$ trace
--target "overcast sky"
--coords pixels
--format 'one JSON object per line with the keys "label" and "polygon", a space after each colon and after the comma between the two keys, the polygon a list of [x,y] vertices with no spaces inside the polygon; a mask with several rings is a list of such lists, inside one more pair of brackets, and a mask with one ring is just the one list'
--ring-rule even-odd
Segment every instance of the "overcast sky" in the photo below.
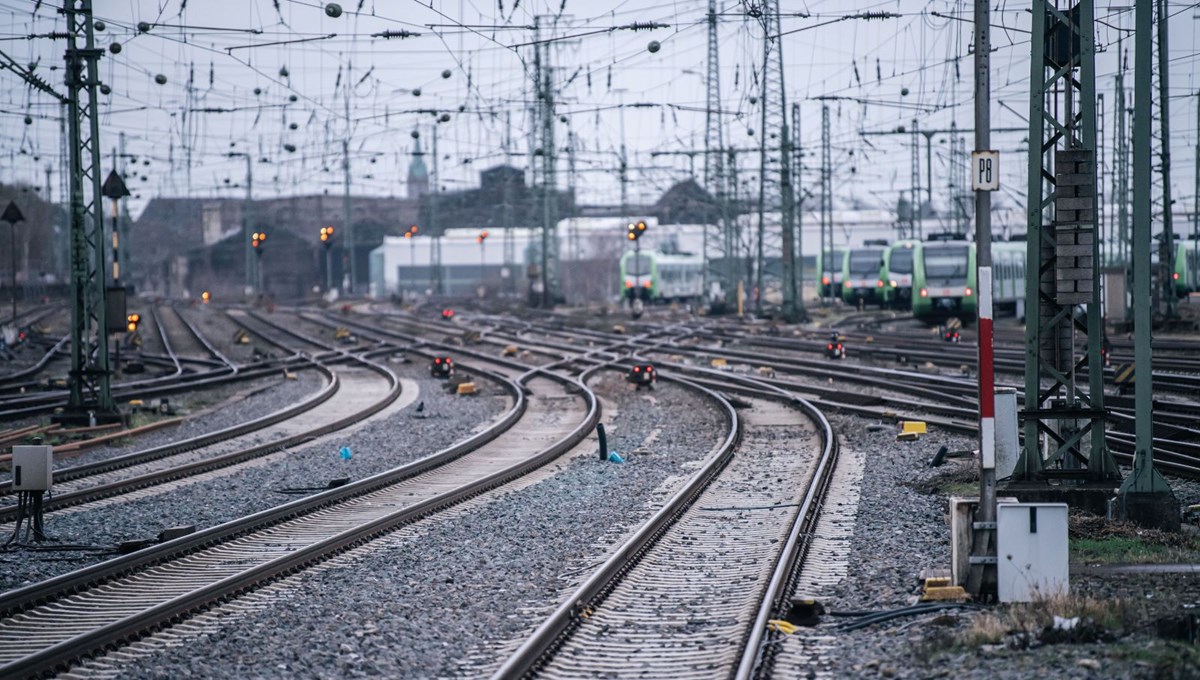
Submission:
{"label": "overcast sky", "polygon": [[[689,158],[650,154],[704,148],[707,0],[629,0],[618,2],[479,0],[346,0],[340,18],[330,18],[316,0],[96,0],[96,16],[107,24],[97,37],[100,46],[122,45],[119,55],[106,50],[100,74],[113,93],[102,99],[101,135],[106,157],[124,132],[127,153],[138,158],[134,212],[151,196],[243,196],[245,160],[227,157],[232,150],[254,154],[255,197],[342,190],[341,143],[349,134],[354,194],[402,196],[415,128],[428,152],[435,112],[451,114],[438,128],[440,182],[448,191],[477,185],[479,171],[505,160],[524,168],[529,148],[530,79],[535,21],[543,38],[558,38],[550,52],[558,93],[556,140],[564,147],[569,129],[576,137],[577,186],[581,202],[615,204],[620,200],[615,160],[623,139],[630,153],[630,202],[648,202],[689,173]],[[815,153],[805,159],[804,181],[815,191],[822,97],[842,97],[830,103],[837,200],[888,210],[911,183],[910,136],[862,136],[918,122],[925,129],[972,126],[971,5],[959,2],[898,0],[889,2],[782,2],[786,97],[801,106],[801,143]],[[61,187],[58,105],[5,70],[0,75],[0,181],[44,184],[47,164],[53,166],[56,197]],[[748,149],[758,143],[762,27],[741,2],[718,0],[721,92],[726,144]],[[1193,201],[1197,114],[1197,5],[1169,3],[1173,195],[1185,204]],[[1028,5],[1003,1],[993,4],[993,127],[1024,127],[1028,108]],[[66,28],[52,1],[0,0],[0,49],[21,64],[38,63],[37,72],[61,92],[63,41],[28,37]],[[1103,4],[1097,8],[1098,89],[1104,97],[1106,162],[1111,164],[1117,40],[1123,34],[1132,67],[1132,10]],[[993,146],[1003,151],[1001,205],[1024,203],[1024,133],[993,135]],[[946,203],[951,147],[943,134],[933,139],[934,201]],[[740,180],[753,185],[758,156],[746,154],[739,165]],[[842,17],[868,11],[901,15],[871,20]],[[667,28],[632,31],[632,22],[658,22]],[[404,39],[373,37],[383,31],[420,33]],[[567,157],[561,154],[559,187],[568,185]],[[696,156],[696,173],[703,180],[703,159]],[[1132,72],[1126,81],[1132,106]]]}

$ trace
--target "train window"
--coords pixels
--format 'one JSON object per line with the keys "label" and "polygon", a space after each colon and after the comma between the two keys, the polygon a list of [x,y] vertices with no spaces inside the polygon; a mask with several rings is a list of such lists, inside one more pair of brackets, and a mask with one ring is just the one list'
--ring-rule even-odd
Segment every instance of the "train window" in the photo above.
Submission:
{"label": "train window", "polygon": [[948,279],[965,277],[967,273],[968,256],[969,250],[967,246],[927,246],[924,250],[924,261],[926,277],[936,279]]}
{"label": "train window", "polygon": [[849,263],[849,272],[854,275],[877,274],[880,266],[880,251],[876,250],[856,250],[850,252]]}
{"label": "train window", "polygon": [[909,248],[897,248],[892,251],[888,265],[889,274],[911,274],[913,271],[913,251]]}

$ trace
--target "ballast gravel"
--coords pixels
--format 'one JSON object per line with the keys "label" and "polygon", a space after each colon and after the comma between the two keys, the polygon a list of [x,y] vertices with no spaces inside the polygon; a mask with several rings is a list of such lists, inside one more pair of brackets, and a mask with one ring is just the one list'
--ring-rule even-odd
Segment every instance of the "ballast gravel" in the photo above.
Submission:
{"label": "ballast gravel", "polygon": [[[326,488],[330,480],[346,477],[357,480],[423,457],[468,437],[475,430],[493,421],[512,405],[506,391],[491,381],[480,381],[481,394],[465,397],[447,394],[441,381],[430,378],[422,365],[413,364],[399,368],[397,374],[417,381],[420,391],[417,402],[391,416],[362,427],[341,438],[334,434],[321,446],[305,446],[242,466],[234,474],[221,474],[155,494],[76,513],[47,516],[45,527],[48,535],[58,543],[93,548],[71,551],[25,552],[0,552],[0,592],[112,557],[111,548],[124,541],[153,538],[166,528],[188,525],[205,528],[273,507]],[[341,447],[350,447],[350,460],[342,458]],[[420,418],[414,409],[423,402]]]}
{"label": "ballast gravel", "polygon": [[117,440],[109,444],[86,450],[76,457],[55,458],[55,468],[80,465],[188,439],[245,423],[278,411],[282,406],[300,403],[321,390],[327,383],[323,375],[314,370],[293,371],[294,380],[285,378],[282,371],[276,376],[186,393],[175,397],[168,397],[185,419],[178,425],[151,431],[133,438]]}
{"label": "ballast gravel", "polygon": [[492,670],[595,567],[627,532],[641,523],[666,496],[724,436],[722,415],[704,398],[677,385],[661,384],[653,391],[636,392],[619,377],[607,372],[593,381],[594,390],[610,405],[610,448],[627,457],[624,464],[602,462],[593,454],[554,463],[562,468],[539,482],[469,503],[465,509],[433,517],[385,539],[347,565],[300,578],[290,596],[258,612],[230,617],[222,626],[180,646],[130,663],[121,678],[223,677],[478,677]]}

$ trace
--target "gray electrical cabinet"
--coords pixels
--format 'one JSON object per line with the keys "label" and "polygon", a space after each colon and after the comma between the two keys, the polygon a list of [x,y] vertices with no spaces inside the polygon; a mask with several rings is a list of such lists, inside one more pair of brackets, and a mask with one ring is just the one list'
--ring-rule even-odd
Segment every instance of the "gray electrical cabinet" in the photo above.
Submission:
{"label": "gray electrical cabinet", "polygon": [[12,448],[12,491],[46,491],[50,489],[52,482],[52,447],[48,445],[17,445]]}
{"label": "gray electrical cabinet", "polygon": [[997,505],[998,596],[1001,602],[1029,602],[1069,594],[1068,523],[1068,506],[1064,503],[1009,503]]}

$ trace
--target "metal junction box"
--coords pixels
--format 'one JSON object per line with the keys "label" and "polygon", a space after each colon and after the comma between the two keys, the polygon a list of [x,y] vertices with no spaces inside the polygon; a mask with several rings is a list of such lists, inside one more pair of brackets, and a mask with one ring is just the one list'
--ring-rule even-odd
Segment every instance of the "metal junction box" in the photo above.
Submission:
{"label": "metal junction box", "polygon": [[1068,506],[1064,503],[1008,503],[997,507],[998,593],[1001,602],[1028,602],[1067,594],[1069,589],[1068,536]]}
{"label": "metal junction box", "polygon": [[46,491],[50,489],[52,482],[52,447],[48,445],[19,445],[12,448],[12,490],[17,491]]}

